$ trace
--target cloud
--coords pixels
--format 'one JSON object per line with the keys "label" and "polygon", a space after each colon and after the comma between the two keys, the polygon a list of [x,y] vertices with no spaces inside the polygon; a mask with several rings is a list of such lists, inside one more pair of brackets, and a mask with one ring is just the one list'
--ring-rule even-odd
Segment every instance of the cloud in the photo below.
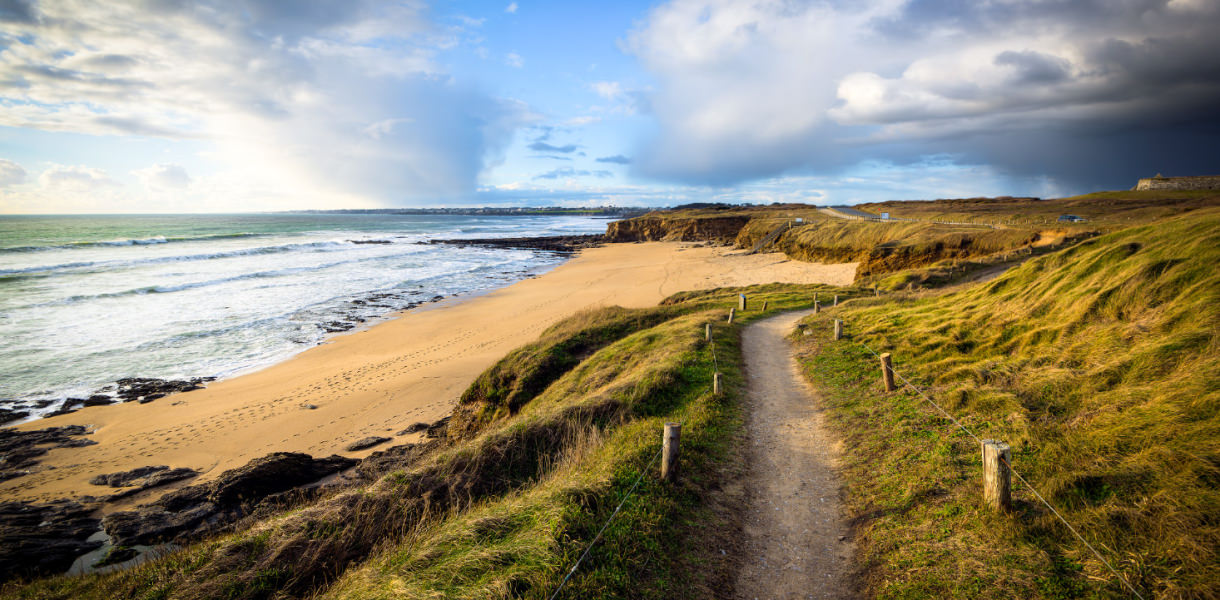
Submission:
{"label": "cloud", "polygon": [[5,159],[0,159],[0,187],[4,187],[21,184],[27,180],[27,173],[23,167],[17,163],[13,161]]}
{"label": "cloud", "polygon": [[104,171],[100,169],[81,166],[54,165],[39,176],[39,184],[48,190],[80,193],[120,187],[119,183],[115,181]]}
{"label": "cloud", "polygon": [[590,84],[591,89],[600,96],[608,100],[616,100],[621,98],[625,94],[619,82],[601,81]]}
{"label": "cloud", "polygon": [[505,13],[514,14],[518,11],[518,4],[515,2],[511,2],[504,10]]}
{"label": "cloud", "polygon": [[622,155],[616,155],[612,156],[600,157],[595,159],[596,162],[618,164],[623,165],[627,165],[632,162],[630,158]]}
{"label": "cloud", "polygon": [[[648,177],[707,185],[731,184],[794,172],[839,173],[870,158],[912,165],[931,155],[948,155],[964,164],[989,164],[1015,177],[1047,175],[1080,186],[1130,187],[1136,177],[1159,170],[1187,174],[1214,170],[1214,133],[1220,122],[1220,43],[1213,33],[1220,24],[1220,4],[1202,2],[1022,0],[995,2],[920,0],[869,3],[794,3],[777,0],[675,0],[653,8],[623,43],[657,82],[654,90],[644,92],[658,129],[635,154],[635,171]],[[618,90],[609,84],[594,90],[606,97]]]}
{"label": "cloud", "polygon": [[522,68],[524,65],[524,59],[520,55],[516,53],[511,52],[506,55],[505,60],[505,64],[511,67],[518,68]]}
{"label": "cloud", "polygon": [[193,181],[183,166],[171,164],[160,164],[145,169],[134,171],[133,174],[140,178],[149,189],[158,190],[179,190],[187,188]]}
{"label": "cloud", "polygon": [[540,139],[526,146],[531,150],[538,152],[571,153],[575,151],[580,147],[574,144],[568,144],[561,146],[556,146],[545,142]]}
{"label": "cloud", "polygon": [[472,193],[481,172],[499,163],[514,131],[534,119],[526,106],[459,84],[436,63],[435,54],[455,44],[467,22],[440,26],[429,19],[426,6],[419,2],[279,3],[256,0],[144,3],[66,0],[34,4],[5,2],[0,17],[0,37],[21,42],[6,44],[0,53],[0,126],[93,134],[205,140],[213,144],[222,169],[252,188],[275,189],[305,205],[339,206],[371,201],[385,205],[423,199],[431,201]]}
{"label": "cloud", "polygon": [[571,167],[562,167],[534,176],[534,179],[555,179],[573,177],[585,177],[590,176],[600,178],[608,178],[613,176],[613,172],[602,170],[591,171],[585,170],[578,170]]}

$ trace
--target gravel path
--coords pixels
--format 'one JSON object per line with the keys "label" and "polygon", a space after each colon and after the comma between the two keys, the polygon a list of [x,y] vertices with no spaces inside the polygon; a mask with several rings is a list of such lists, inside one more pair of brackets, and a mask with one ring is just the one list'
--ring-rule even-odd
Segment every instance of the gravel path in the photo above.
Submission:
{"label": "gravel path", "polygon": [[738,598],[763,600],[780,599],[852,598],[848,578],[852,549],[838,500],[839,484],[833,469],[837,453],[837,443],[827,431],[817,395],[800,374],[789,345],[784,337],[807,312],[786,313],[748,326],[742,335],[748,385],[748,449],[749,473],[745,482],[749,493],[744,527],[746,556],[737,580],[736,594]]}

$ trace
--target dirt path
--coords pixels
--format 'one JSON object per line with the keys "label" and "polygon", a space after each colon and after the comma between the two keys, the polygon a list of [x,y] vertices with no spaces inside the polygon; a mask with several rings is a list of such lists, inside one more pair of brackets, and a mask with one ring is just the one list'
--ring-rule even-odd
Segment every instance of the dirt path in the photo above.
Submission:
{"label": "dirt path", "polygon": [[736,596],[752,600],[823,598],[850,598],[848,579],[852,550],[838,500],[839,484],[832,470],[837,453],[837,442],[827,433],[816,393],[801,376],[785,336],[807,312],[794,312],[763,320],[744,329],[743,345],[748,383],[747,415],[749,473],[745,483],[749,492],[744,528],[746,559],[737,579]]}

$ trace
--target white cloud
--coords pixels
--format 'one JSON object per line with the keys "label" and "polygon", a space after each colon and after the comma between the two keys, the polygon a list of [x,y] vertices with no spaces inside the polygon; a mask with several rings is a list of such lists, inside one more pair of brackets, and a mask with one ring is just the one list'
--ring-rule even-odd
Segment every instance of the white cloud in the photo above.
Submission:
{"label": "white cloud", "polygon": [[515,2],[511,2],[504,10],[505,12],[511,14],[515,14],[518,9],[518,4]]}
{"label": "white cloud", "polygon": [[[1171,2],[1082,3],[1036,0],[953,3],[888,0],[866,3],[794,3],[783,0],[674,0],[653,8],[623,44],[656,79],[656,89],[645,93],[659,130],[638,153],[640,170],[648,175],[699,183],[726,183],[768,177],[803,169],[838,172],[869,157],[906,162],[945,152],[961,155],[967,163],[988,162],[1019,173],[1120,174],[1159,159],[1154,148],[1172,140],[1140,138],[1172,131],[1196,144],[1176,156],[1205,169],[1199,123],[1216,123],[1214,106],[1220,99],[1220,49],[1213,32],[1220,23],[1220,4],[1183,0]],[[620,90],[609,82],[594,90],[608,98]],[[1114,131],[1128,131],[1125,145],[1104,137]]]}
{"label": "white cloud", "polygon": [[96,168],[81,166],[54,165],[40,175],[38,181],[43,188],[50,191],[59,191],[73,193],[84,193],[120,187],[121,185],[110,177],[105,171]]}
{"label": "white cloud", "polygon": [[521,105],[457,85],[434,61],[436,53],[455,44],[465,24],[441,27],[428,20],[424,3],[412,0],[390,4],[369,0],[346,3],[275,4],[256,1],[176,3],[62,1],[38,3],[33,22],[0,22],[0,37],[25,40],[0,49],[0,125],[91,134],[205,139],[213,143],[220,170],[247,188],[274,190],[297,199],[298,206],[338,206],[373,201],[388,205],[423,198],[433,201],[472,192],[482,170],[497,163],[514,130],[528,119]]}
{"label": "white cloud", "polygon": [[505,64],[511,67],[518,68],[522,68],[524,65],[524,59],[518,54],[514,52],[511,52],[506,55],[505,60]]}
{"label": "white cloud", "polygon": [[622,98],[624,94],[621,84],[619,82],[605,81],[600,81],[590,84],[590,88],[597,94],[603,98],[613,101]]}
{"label": "white cloud", "polygon": [[27,180],[27,173],[21,165],[13,161],[5,159],[0,159],[0,187],[6,187],[21,184]]}
{"label": "white cloud", "polygon": [[132,172],[151,190],[182,190],[191,185],[192,180],[184,167],[173,164],[160,164]]}

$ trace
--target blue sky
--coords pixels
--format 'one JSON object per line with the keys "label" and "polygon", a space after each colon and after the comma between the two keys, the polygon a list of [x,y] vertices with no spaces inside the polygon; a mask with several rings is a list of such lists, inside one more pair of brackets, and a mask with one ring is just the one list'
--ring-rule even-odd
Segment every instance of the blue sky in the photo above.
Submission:
{"label": "blue sky", "polygon": [[187,212],[424,206],[541,205],[669,205],[693,201],[849,203],[878,200],[999,195],[1051,196],[1130,187],[1140,176],[1205,174],[1220,171],[1220,46],[1213,33],[1220,24],[1220,4],[1210,0],[1009,0],[983,3],[954,0],[803,1],[799,0],[674,0],[650,3],[199,0],[187,3],[162,1],[0,0],[0,213]]}

